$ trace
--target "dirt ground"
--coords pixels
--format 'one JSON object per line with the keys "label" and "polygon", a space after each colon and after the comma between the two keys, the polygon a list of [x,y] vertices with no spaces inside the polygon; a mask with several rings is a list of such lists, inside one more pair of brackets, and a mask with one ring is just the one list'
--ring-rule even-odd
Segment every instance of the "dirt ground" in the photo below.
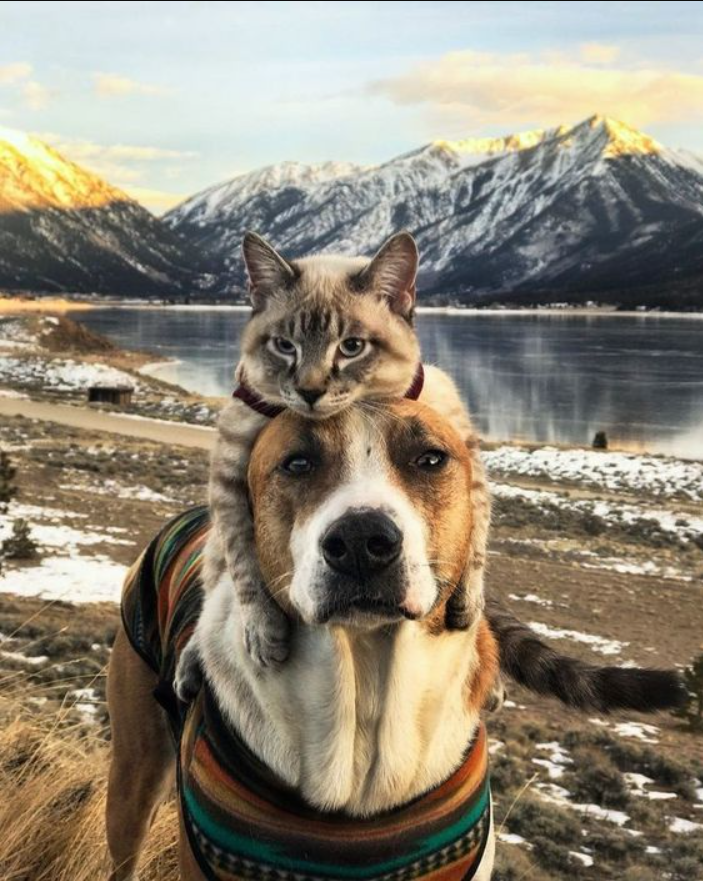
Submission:
{"label": "dirt ground", "polygon": [[[667,713],[649,717],[630,714],[611,718],[580,715],[509,684],[509,701],[499,713],[489,717],[496,819],[501,830],[497,881],[562,878],[697,881],[703,877],[703,739]],[[683,667],[703,650],[702,552],[698,545],[646,528],[595,522],[593,516],[525,501],[496,498],[487,589],[523,620],[541,625],[562,651],[602,664]],[[42,509],[60,511],[64,525],[122,539],[80,546],[76,553],[90,560],[101,554],[117,565],[128,566],[169,515],[206,500],[207,452],[0,413],[0,442],[17,468],[18,503],[37,513],[31,525],[40,526]],[[104,674],[118,618],[117,605],[15,596],[9,591],[7,575],[30,564],[8,561],[0,595],[0,724],[8,724],[17,712],[18,697],[25,713],[41,716],[60,704],[73,724],[108,737],[104,700]],[[501,483],[566,494],[569,499],[594,496],[591,489],[500,475]],[[615,571],[608,560],[643,560],[676,577]],[[650,501],[635,493],[594,494],[633,505]],[[701,514],[699,504],[671,499],[660,506]],[[661,795],[649,796],[637,791],[637,774],[649,780],[644,787]],[[621,823],[614,818],[620,811],[628,817]],[[597,806],[584,811],[569,804]],[[40,555],[51,555],[51,548],[39,548]]]}

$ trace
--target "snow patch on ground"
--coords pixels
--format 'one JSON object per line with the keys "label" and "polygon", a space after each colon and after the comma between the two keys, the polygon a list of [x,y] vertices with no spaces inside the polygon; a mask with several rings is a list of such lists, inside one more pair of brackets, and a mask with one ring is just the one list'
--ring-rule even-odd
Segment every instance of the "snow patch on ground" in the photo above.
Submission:
{"label": "snow patch on ground", "polygon": [[627,525],[631,525],[647,521],[656,524],[660,529],[686,541],[696,538],[703,532],[703,518],[694,516],[687,513],[659,508],[650,508],[645,506],[591,499],[573,499],[556,492],[527,489],[507,484],[493,483],[492,488],[493,494],[499,498],[522,498],[539,507],[547,503],[566,510],[597,516],[607,523]]}
{"label": "snow patch on ground", "polygon": [[91,687],[87,687],[73,690],[70,694],[74,699],[73,707],[80,712],[88,720],[92,721],[96,715],[102,701],[96,689]]}
{"label": "snow patch on ground", "polygon": [[526,846],[529,850],[533,846],[524,838],[517,834],[504,831],[500,831],[497,835],[499,841],[508,844]]}
{"label": "snow patch on ground", "polygon": [[613,655],[620,654],[629,643],[568,629],[554,628],[540,622],[529,622],[528,626],[540,635],[552,639],[566,639],[588,645],[592,650],[604,655]]}
{"label": "snow patch on ground", "polygon": [[676,793],[671,792],[651,790],[647,789],[650,784],[655,783],[653,779],[645,775],[632,772],[628,772],[623,775],[628,783],[631,794],[653,800],[666,800],[675,799],[678,797]]}
{"label": "snow patch on ground", "polygon": [[0,592],[10,593],[49,600],[60,600],[77,603],[88,602],[119,602],[123,583],[128,567],[116,563],[105,556],[100,555],[92,557],[81,556],[74,558],[52,556],[42,561],[39,565],[15,569],[6,568],[0,578]]}
{"label": "snow patch on ground", "polygon": [[[71,484],[61,484],[60,488],[64,490],[87,492],[102,495],[108,495],[113,498],[147,501],[151,502],[170,503],[178,500],[153,490],[146,486],[134,485],[127,486],[109,478],[99,484],[83,484],[79,483]],[[116,532],[113,527],[109,532]]]}
{"label": "snow patch on ground", "polygon": [[645,575],[654,577],[674,579],[684,581],[693,581],[693,576],[682,574],[680,570],[671,566],[661,566],[650,560],[638,562],[627,561],[620,558],[610,557],[602,557],[582,551],[583,556],[593,557],[593,562],[584,562],[580,564],[583,568],[596,569],[604,569],[622,574]]}
{"label": "snow patch on ground", "polygon": [[548,758],[533,758],[532,762],[538,766],[546,768],[550,779],[560,779],[563,775],[565,766],[573,764],[573,761],[566,750],[565,751],[557,741],[536,744],[537,749],[548,753]]}
{"label": "snow patch on ground", "polygon": [[[658,727],[651,724],[627,721],[625,722],[613,723],[597,717],[589,718],[590,723],[597,726],[611,731],[618,736],[636,739],[644,743],[655,744],[659,742],[658,737],[660,730]],[[638,778],[642,783],[651,781],[643,775],[633,775],[633,786]]]}
{"label": "snow patch on ground", "polygon": [[482,452],[482,459],[490,471],[499,474],[519,475],[555,481],[572,481],[612,491],[640,491],[646,494],[664,498],[683,496],[696,501],[703,500],[703,463],[649,455],[575,449],[565,450],[547,446],[532,451],[511,446],[502,446],[495,450]]}
{"label": "snow patch on ground", "polygon": [[703,829],[703,824],[698,823],[682,818],[676,817],[671,819],[671,821],[668,826],[669,830],[675,833],[681,833],[685,834],[697,831],[698,830]]}
{"label": "snow patch on ground", "polygon": [[[56,509],[17,504],[12,506],[11,511],[5,515],[0,515],[0,542],[11,534],[13,519],[22,518],[29,522],[32,536],[42,548],[56,548],[68,553],[76,553],[81,546],[88,546],[105,543],[116,545],[133,546],[135,542],[128,539],[118,538],[110,533],[76,529],[63,523],[56,523],[64,517],[73,517],[74,515]],[[43,522],[49,520],[56,524]]]}
{"label": "snow patch on ground", "polygon": [[24,653],[0,649],[0,656],[7,660],[11,660],[20,662],[35,666],[41,665],[49,661],[48,656],[29,656]]}
{"label": "snow patch on ground", "polygon": [[569,855],[580,861],[584,866],[589,867],[594,866],[594,859],[591,855],[576,851],[569,851]]}
{"label": "snow patch on ground", "polygon": [[84,390],[93,385],[125,385],[136,389],[138,385],[133,376],[123,371],[97,363],[79,362],[72,359],[51,359],[37,358],[25,359],[8,356],[0,356],[0,382],[23,386],[40,384],[43,388],[55,391],[69,391]]}
{"label": "snow patch on ground", "polygon": [[659,727],[650,724],[634,722],[622,722],[611,725],[613,732],[622,737],[627,737],[639,740],[645,743],[652,744],[658,743]]}
{"label": "snow patch on ground", "polygon": [[[571,801],[571,794],[565,787],[552,783],[538,783],[534,786],[544,800],[562,807],[567,807],[585,815],[590,815],[613,823],[619,826],[623,826],[631,820],[630,816],[625,812],[612,809],[606,809],[596,804],[578,803]],[[636,835],[634,830],[626,830]]]}
{"label": "snow patch on ground", "polygon": [[553,606],[553,602],[550,600],[542,598],[535,594],[531,593],[521,595],[512,593],[508,595],[511,600],[531,603],[547,607]]}
{"label": "snow patch on ground", "polygon": [[0,577],[0,591],[52,600],[61,600],[75,602],[119,602],[127,567],[117,563],[104,554],[84,554],[83,549],[102,544],[132,546],[134,541],[117,537],[109,532],[82,530],[64,523],[64,519],[78,519],[87,517],[58,509],[16,504],[11,506],[10,513],[0,516],[0,542],[11,533],[13,519],[21,517],[29,521],[32,537],[38,542],[43,558],[29,565],[15,566],[8,560]]}

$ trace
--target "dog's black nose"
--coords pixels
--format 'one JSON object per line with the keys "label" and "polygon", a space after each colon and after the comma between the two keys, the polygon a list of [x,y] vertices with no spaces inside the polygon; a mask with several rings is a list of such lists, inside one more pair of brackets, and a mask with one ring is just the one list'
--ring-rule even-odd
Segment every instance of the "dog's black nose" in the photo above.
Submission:
{"label": "dog's black nose", "polygon": [[402,533],[388,516],[379,511],[363,510],[346,514],[333,523],[327,530],[321,540],[321,548],[324,559],[333,570],[363,580],[366,576],[384,569],[394,562],[400,555],[403,537]]}
{"label": "dog's black nose", "polygon": [[296,391],[304,401],[312,407],[316,402],[324,393],[325,389],[309,388],[304,388],[298,387]]}

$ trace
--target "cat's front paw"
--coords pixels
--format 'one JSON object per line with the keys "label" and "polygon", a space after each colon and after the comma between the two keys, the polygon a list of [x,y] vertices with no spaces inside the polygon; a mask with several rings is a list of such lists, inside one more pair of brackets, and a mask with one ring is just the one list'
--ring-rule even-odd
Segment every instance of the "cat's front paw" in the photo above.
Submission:
{"label": "cat's front paw", "polygon": [[265,606],[247,606],[243,608],[244,619],[243,628],[245,647],[252,660],[262,668],[275,667],[285,662],[288,657],[290,649],[290,625],[287,617],[278,606],[269,603]]}
{"label": "cat's front paw", "polygon": [[203,679],[200,658],[195,641],[192,637],[181,654],[177,665],[174,683],[174,689],[179,700],[188,704],[196,698],[201,688]]}

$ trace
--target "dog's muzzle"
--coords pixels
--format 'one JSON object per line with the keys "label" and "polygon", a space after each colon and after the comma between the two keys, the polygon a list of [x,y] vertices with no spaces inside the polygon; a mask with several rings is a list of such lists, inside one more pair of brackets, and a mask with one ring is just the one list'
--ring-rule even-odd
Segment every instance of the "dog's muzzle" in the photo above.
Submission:
{"label": "dog's muzzle", "polygon": [[320,538],[320,552],[328,570],[326,597],[321,614],[322,620],[363,614],[374,615],[381,618],[392,618],[414,617],[403,608],[407,585],[402,560],[404,535],[401,530],[385,512],[373,509],[350,510],[332,523]]}

